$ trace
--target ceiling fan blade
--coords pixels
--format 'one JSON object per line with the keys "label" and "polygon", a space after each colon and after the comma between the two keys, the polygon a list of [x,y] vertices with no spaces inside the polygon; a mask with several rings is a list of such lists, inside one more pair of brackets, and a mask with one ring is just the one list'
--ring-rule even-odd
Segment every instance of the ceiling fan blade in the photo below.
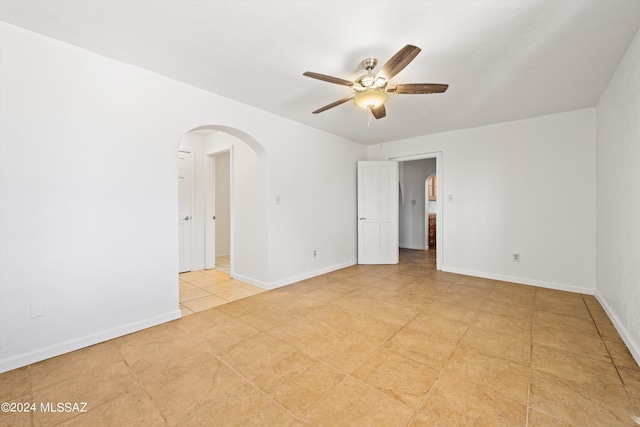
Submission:
{"label": "ceiling fan blade", "polygon": [[352,86],[353,82],[349,81],[339,78],[322,74],[307,71],[307,72],[303,73],[303,75],[309,77],[336,84],[348,86]]}
{"label": "ceiling fan blade", "polygon": [[399,51],[385,63],[378,73],[376,77],[384,77],[388,81],[403,69],[420,53],[421,49],[412,45],[407,45]]}
{"label": "ceiling fan blade", "polygon": [[400,84],[395,86],[395,88],[388,88],[388,92],[399,94],[425,94],[442,93],[446,91],[448,87],[448,84],[427,84],[417,83],[415,84]]}
{"label": "ceiling fan blade", "polygon": [[352,97],[347,97],[334,102],[318,109],[312,112],[313,114],[317,114],[337,106],[346,102],[352,99]]}
{"label": "ceiling fan blade", "polygon": [[381,105],[375,108],[372,108],[371,111],[373,115],[376,119],[380,119],[386,116],[386,110],[384,104],[381,104]]}

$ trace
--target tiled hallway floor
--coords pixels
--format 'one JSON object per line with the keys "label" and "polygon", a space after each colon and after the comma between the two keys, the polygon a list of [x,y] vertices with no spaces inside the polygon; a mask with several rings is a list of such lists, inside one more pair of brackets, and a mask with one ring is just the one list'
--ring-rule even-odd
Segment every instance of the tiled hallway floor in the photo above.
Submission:
{"label": "tiled hallway floor", "polygon": [[216,258],[215,265],[216,263],[215,269],[226,273],[230,273],[230,257],[231,256],[227,255],[226,256],[222,256],[216,257]]}
{"label": "tiled hallway floor", "polygon": [[228,426],[470,426],[632,426],[640,408],[640,369],[594,297],[434,271],[432,255],[417,251],[403,251],[400,266],[355,266],[195,313],[181,319],[0,375],[2,402],[87,402],[87,413],[2,413],[1,425],[129,426],[133,425]]}
{"label": "tiled hallway floor", "polygon": [[264,292],[264,289],[236,280],[230,278],[229,273],[229,256],[216,258],[216,269],[198,271],[179,274],[179,295],[180,307],[183,316],[185,316],[224,304]]}

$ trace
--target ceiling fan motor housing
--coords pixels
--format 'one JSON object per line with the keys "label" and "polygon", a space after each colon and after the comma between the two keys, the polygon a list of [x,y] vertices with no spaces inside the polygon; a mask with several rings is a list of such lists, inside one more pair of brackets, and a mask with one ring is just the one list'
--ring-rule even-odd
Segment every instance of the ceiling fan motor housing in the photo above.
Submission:
{"label": "ceiling fan motor housing", "polygon": [[378,62],[377,58],[375,58],[371,57],[373,58],[368,58],[363,60],[361,63],[362,67],[366,70],[368,71],[374,69]]}

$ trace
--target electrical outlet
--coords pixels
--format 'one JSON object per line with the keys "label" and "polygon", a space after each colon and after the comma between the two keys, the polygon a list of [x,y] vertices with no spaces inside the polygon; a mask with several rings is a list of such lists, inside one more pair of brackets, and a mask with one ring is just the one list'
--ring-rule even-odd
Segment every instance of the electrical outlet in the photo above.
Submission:
{"label": "electrical outlet", "polygon": [[513,253],[513,262],[520,262],[520,254],[518,253]]}
{"label": "electrical outlet", "polygon": [[44,317],[45,313],[44,308],[44,303],[41,299],[40,301],[35,301],[30,303],[30,318]]}

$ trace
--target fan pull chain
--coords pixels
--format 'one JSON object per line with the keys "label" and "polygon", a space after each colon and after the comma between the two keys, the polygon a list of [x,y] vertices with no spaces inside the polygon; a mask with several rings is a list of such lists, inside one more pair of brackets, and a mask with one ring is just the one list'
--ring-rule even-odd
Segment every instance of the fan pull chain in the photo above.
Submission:
{"label": "fan pull chain", "polygon": [[370,108],[366,109],[368,110],[368,126],[369,128],[372,121],[372,117],[373,115],[372,113],[372,109]]}

